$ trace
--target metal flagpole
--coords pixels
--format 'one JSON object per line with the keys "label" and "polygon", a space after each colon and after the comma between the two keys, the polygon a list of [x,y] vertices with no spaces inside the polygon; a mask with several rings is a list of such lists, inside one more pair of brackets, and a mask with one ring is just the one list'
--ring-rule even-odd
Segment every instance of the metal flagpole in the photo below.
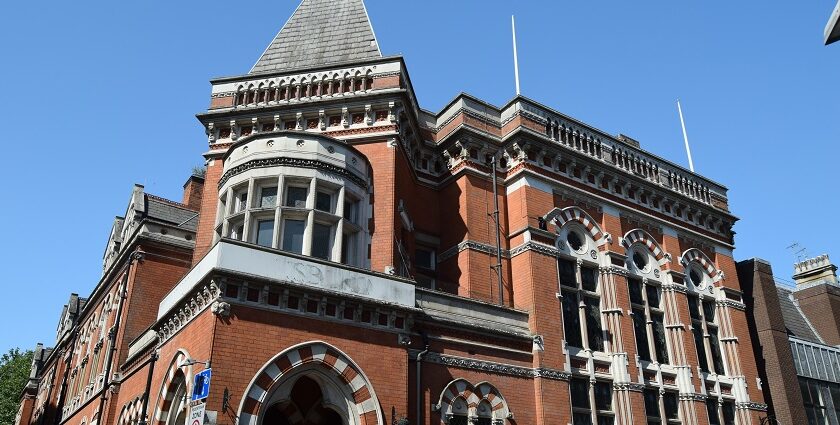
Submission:
{"label": "metal flagpole", "polygon": [[683,133],[685,146],[687,153],[690,170],[694,173],[694,168],[688,139],[686,129],[682,112],[680,102],[681,101],[677,100],[677,105]]}
{"label": "metal flagpole", "polygon": [[514,15],[511,16],[513,46],[513,50],[514,68],[515,74],[516,96],[520,95],[519,71],[518,67],[517,46],[516,41],[515,22]]}

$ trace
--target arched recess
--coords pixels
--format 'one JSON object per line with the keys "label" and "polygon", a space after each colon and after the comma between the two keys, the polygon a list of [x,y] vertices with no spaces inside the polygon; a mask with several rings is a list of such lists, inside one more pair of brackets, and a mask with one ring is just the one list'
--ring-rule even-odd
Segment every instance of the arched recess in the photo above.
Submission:
{"label": "arched recess", "polygon": [[712,278],[718,277],[720,273],[712,261],[707,255],[697,248],[689,248],[680,255],[680,263],[684,268],[688,268],[692,262],[699,264],[706,272]]}
{"label": "arched recess", "polygon": [[139,417],[142,406],[142,396],[136,396],[133,400],[128,402],[122,407],[117,424],[120,425],[134,425],[138,424],[141,418]]}
{"label": "arched recess", "polygon": [[701,292],[707,291],[712,293],[712,289],[716,283],[725,278],[724,273],[715,266],[711,259],[700,250],[696,248],[689,248],[680,255],[680,264],[683,266],[686,279],[686,283],[688,287],[696,291]]}
{"label": "arched recess", "polygon": [[611,237],[608,233],[604,233],[593,218],[582,209],[575,206],[572,206],[561,209],[556,207],[543,217],[546,222],[554,222],[557,227],[558,232],[566,223],[573,222],[577,222],[583,226],[598,246],[610,241]]}
{"label": "arched recess", "polygon": [[657,261],[662,263],[663,259],[670,260],[670,258],[653,237],[645,231],[641,229],[635,229],[626,233],[622,239],[622,245],[629,250],[633,244],[639,243],[646,246]]}
{"label": "arched recess", "polygon": [[651,277],[655,279],[660,279],[662,267],[667,263],[671,261],[671,256],[665,252],[656,240],[648,233],[641,229],[633,229],[625,234],[621,240],[621,244],[626,250],[627,259],[626,263],[629,271],[643,277]]}
{"label": "arched recess", "polygon": [[279,404],[281,409],[286,409],[289,404],[292,390],[297,381],[304,377],[316,382],[322,392],[324,406],[337,413],[350,425],[385,425],[378,399],[368,378],[355,362],[337,348],[322,341],[312,341],[288,348],[267,362],[254,377],[248,387],[239,409],[239,425],[262,425],[261,419],[270,407]]}
{"label": "arched recess", "polygon": [[186,415],[187,396],[190,392],[190,384],[192,373],[192,366],[187,366],[183,368],[179,367],[185,360],[191,358],[186,350],[180,349],[173,357],[170,363],[165,377],[156,403],[154,420],[157,425],[179,425],[185,422],[181,420],[181,416]]}
{"label": "arched recess", "polygon": [[[507,418],[512,418],[512,414],[505,399],[493,385],[485,381],[474,386],[468,381],[461,377],[450,382],[441,393],[437,407],[441,414],[442,424],[454,423],[456,416],[465,414],[480,424],[482,419],[490,419],[490,425],[504,425]],[[491,412],[484,412],[479,409],[488,405]]]}

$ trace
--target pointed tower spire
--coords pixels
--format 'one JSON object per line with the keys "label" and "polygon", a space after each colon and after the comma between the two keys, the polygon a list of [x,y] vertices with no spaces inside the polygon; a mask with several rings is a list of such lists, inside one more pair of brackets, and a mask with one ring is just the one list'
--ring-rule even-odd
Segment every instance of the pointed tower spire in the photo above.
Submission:
{"label": "pointed tower spire", "polygon": [[366,10],[363,0],[303,0],[253,67],[249,73],[260,73],[312,67],[334,63],[381,57],[381,53]]}

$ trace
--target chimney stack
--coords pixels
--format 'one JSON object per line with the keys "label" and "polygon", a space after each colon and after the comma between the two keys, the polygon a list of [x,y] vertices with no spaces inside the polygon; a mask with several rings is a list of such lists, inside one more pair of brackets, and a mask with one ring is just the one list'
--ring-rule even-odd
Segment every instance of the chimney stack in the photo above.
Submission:
{"label": "chimney stack", "polygon": [[186,205],[191,209],[196,211],[200,210],[202,199],[205,178],[201,175],[193,174],[188,179],[183,186],[184,188],[182,203]]}
{"label": "chimney stack", "polygon": [[828,255],[823,255],[802,261],[795,264],[793,278],[796,283],[796,288],[793,293],[794,298],[798,301],[800,308],[814,326],[822,339],[829,345],[840,345],[840,284],[836,275],[837,267],[830,262]]}

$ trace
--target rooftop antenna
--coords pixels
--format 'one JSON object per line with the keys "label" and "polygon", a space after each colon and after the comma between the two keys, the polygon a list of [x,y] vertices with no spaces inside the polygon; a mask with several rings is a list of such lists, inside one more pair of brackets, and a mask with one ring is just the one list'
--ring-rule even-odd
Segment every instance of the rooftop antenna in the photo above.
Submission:
{"label": "rooftop antenna", "polygon": [[786,248],[791,250],[797,258],[797,262],[801,262],[805,259],[809,258],[806,247],[801,246],[798,242],[794,242]]}
{"label": "rooftop antenna", "polygon": [[512,30],[513,46],[513,53],[514,65],[515,77],[516,95],[519,96],[520,94],[519,70],[518,68],[517,45],[516,41],[515,20],[513,14],[511,17]]}
{"label": "rooftop antenna", "polygon": [[678,110],[682,128],[684,138],[685,146],[687,153],[689,165],[691,172],[695,172],[694,168],[689,144],[685,125],[680,103],[679,98],[677,101]]}

